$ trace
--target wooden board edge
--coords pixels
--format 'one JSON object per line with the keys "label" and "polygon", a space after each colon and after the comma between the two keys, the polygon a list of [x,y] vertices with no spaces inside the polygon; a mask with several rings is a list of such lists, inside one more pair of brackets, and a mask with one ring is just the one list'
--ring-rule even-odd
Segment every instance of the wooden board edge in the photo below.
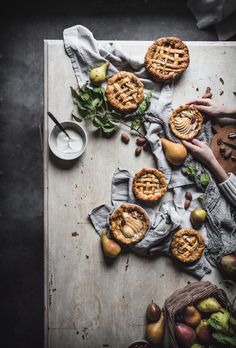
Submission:
{"label": "wooden board edge", "polygon": [[44,215],[44,347],[47,348],[48,346],[48,286],[48,256],[49,258],[48,249],[48,140],[47,142],[48,126],[47,112],[48,106],[48,41],[44,39],[44,120],[43,143],[43,170],[44,192],[44,203],[43,207],[44,211],[43,217]]}

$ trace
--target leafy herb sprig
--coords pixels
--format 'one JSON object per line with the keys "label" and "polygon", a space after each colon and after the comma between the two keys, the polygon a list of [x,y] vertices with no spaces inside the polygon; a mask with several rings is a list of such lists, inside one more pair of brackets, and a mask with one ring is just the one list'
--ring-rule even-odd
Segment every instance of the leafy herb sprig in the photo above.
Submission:
{"label": "leafy herb sprig", "polygon": [[[184,174],[186,174],[191,178],[195,177],[198,173],[198,169],[197,168],[194,164],[190,164],[190,165],[184,168],[183,169]],[[199,173],[199,179],[200,183],[204,189],[205,188],[206,188],[210,182],[210,177],[208,173],[204,171],[203,171]]]}
{"label": "leafy herb sprig", "polygon": [[74,109],[72,112],[72,116],[76,121],[80,122],[84,119],[86,120],[90,120],[95,127],[99,129],[106,134],[111,134],[115,132],[121,124],[122,124],[128,127],[132,130],[134,130],[139,134],[143,136],[140,130],[144,120],[144,114],[150,105],[152,95],[149,93],[144,99],[136,111],[135,115],[135,119],[132,121],[125,121],[125,119],[120,113],[113,109],[108,105],[108,101],[106,96],[105,91],[101,86],[97,87],[93,87],[86,83],[81,87],[79,91],[71,87],[71,93],[74,103]]}

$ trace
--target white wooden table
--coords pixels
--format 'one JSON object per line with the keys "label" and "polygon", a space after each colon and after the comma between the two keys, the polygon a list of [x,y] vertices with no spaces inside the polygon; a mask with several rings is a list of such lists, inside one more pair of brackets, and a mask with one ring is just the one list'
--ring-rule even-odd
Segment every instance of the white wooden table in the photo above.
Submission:
{"label": "white wooden table", "polygon": [[[71,118],[70,114],[73,107],[69,87],[76,84],[70,60],[65,53],[62,41],[45,40],[45,112],[44,135],[44,222],[45,244],[45,347],[56,348],[97,348],[101,347],[124,348],[132,341],[143,337],[146,306],[152,299],[162,306],[165,299],[176,289],[196,279],[174,267],[170,258],[158,256],[151,258],[138,257],[131,252],[123,254],[111,263],[105,260],[100,245],[100,240],[90,223],[87,216],[93,208],[105,202],[110,203],[111,176],[117,167],[126,168],[133,173],[142,167],[154,165],[151,155],[144,152],[138,159],[134,155],[135,144],[133,140],[128,146],[122,143],[118,134],[109,139],[99,137],[88,127],[88,146],[85,154],[72,166],[66,166],[53,160],[48,151],[48,133],[53,125],[46,115],[48,109],[62,121]],[[232,42],[227,43],[211,42],[188,42],[191,59],[190,66],[175,86],[173,105],[174,107],[203,94],[207,86],[211,86],[214,97],[228,105],[235,105],[236,99],[233,93],[236,89],[236,74],[234,74],[236,57],[236,44]],[[144,54],[150,42],[119,42],[132,55]],[[213,270],[204,280],[209,279],[218,284],[219,280],[217,271]],[[219,89],[225,92],[219,97]],[[219,81],[220,76],[224,81],[224,85]]]}

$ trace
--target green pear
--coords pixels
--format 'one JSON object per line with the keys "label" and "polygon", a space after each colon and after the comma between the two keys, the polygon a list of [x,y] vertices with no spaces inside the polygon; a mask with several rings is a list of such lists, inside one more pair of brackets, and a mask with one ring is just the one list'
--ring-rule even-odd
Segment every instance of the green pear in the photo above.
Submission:
{"label": "green pear", "polygon": [[101,236],[101,241],[103,250],[105,254],[109,257],[113,257],[113,258],[118,256],[121,251],[121,249],[120,245],[113,240],[109,238],[108,237],[105,230],[103,230]]}
{"label": "green pear", "polygon": [[109,65],[108,61],[107,63],[104,64],[91,70],[89,74],[90,80],[92,83],[96,84],[100,84],[105,81],[108,67]]}
{"label": "green pear", "polygon": [[199,228],[200,228],[205,221],[206,219],[207,214],[205,210],[204,209],[196,208],[191,212],[190,219],[193,226],[198,229]]}

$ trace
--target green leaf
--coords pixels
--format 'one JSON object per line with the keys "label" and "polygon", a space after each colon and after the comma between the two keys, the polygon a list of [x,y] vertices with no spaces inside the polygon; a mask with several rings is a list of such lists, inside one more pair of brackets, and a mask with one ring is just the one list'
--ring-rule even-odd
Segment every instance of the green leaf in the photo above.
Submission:
{"label": "green leaf", "polygon": [[212,318],[209,318],[208,320],[208,324],[214,329],[217,331],[223,331],[225,330],[223,326],[216,320]]}
{"label": "green leaf", "polygon": [[236,346],[236,337],[231,337],[224,335],[220,333],[213,333],[212,335],[214,339],[218,342],[225,344],[229,344],[235,346]]}
{"label": "green leaf", "polygon": [[144,98],[143,102],[141,103],[136,111],[136,113],[140,115],[145,113],[145,112],[148,108],[150,106],[152,95],[151,91],[150,93],[147,94]]}
{"label": "green leaf", "polygon": [[136,119],[132,121],[131,124],[131,129],[135,129],[133,130],[137,129],[136,130],[140,128],[141,124],[141,120],[140,119]]}
{"label": "green leaf", "polygon": [[206,173],[202,173],[200,176],[200,181],[201,185],[205,187],[208,186],[208,185],[210,181],[210,176]]}
{"label": "green leaf", "polygon": [[186,173],[191,176],[195,176],[197,172],[197,169],[195,165],[189,165],[186,169]]}

